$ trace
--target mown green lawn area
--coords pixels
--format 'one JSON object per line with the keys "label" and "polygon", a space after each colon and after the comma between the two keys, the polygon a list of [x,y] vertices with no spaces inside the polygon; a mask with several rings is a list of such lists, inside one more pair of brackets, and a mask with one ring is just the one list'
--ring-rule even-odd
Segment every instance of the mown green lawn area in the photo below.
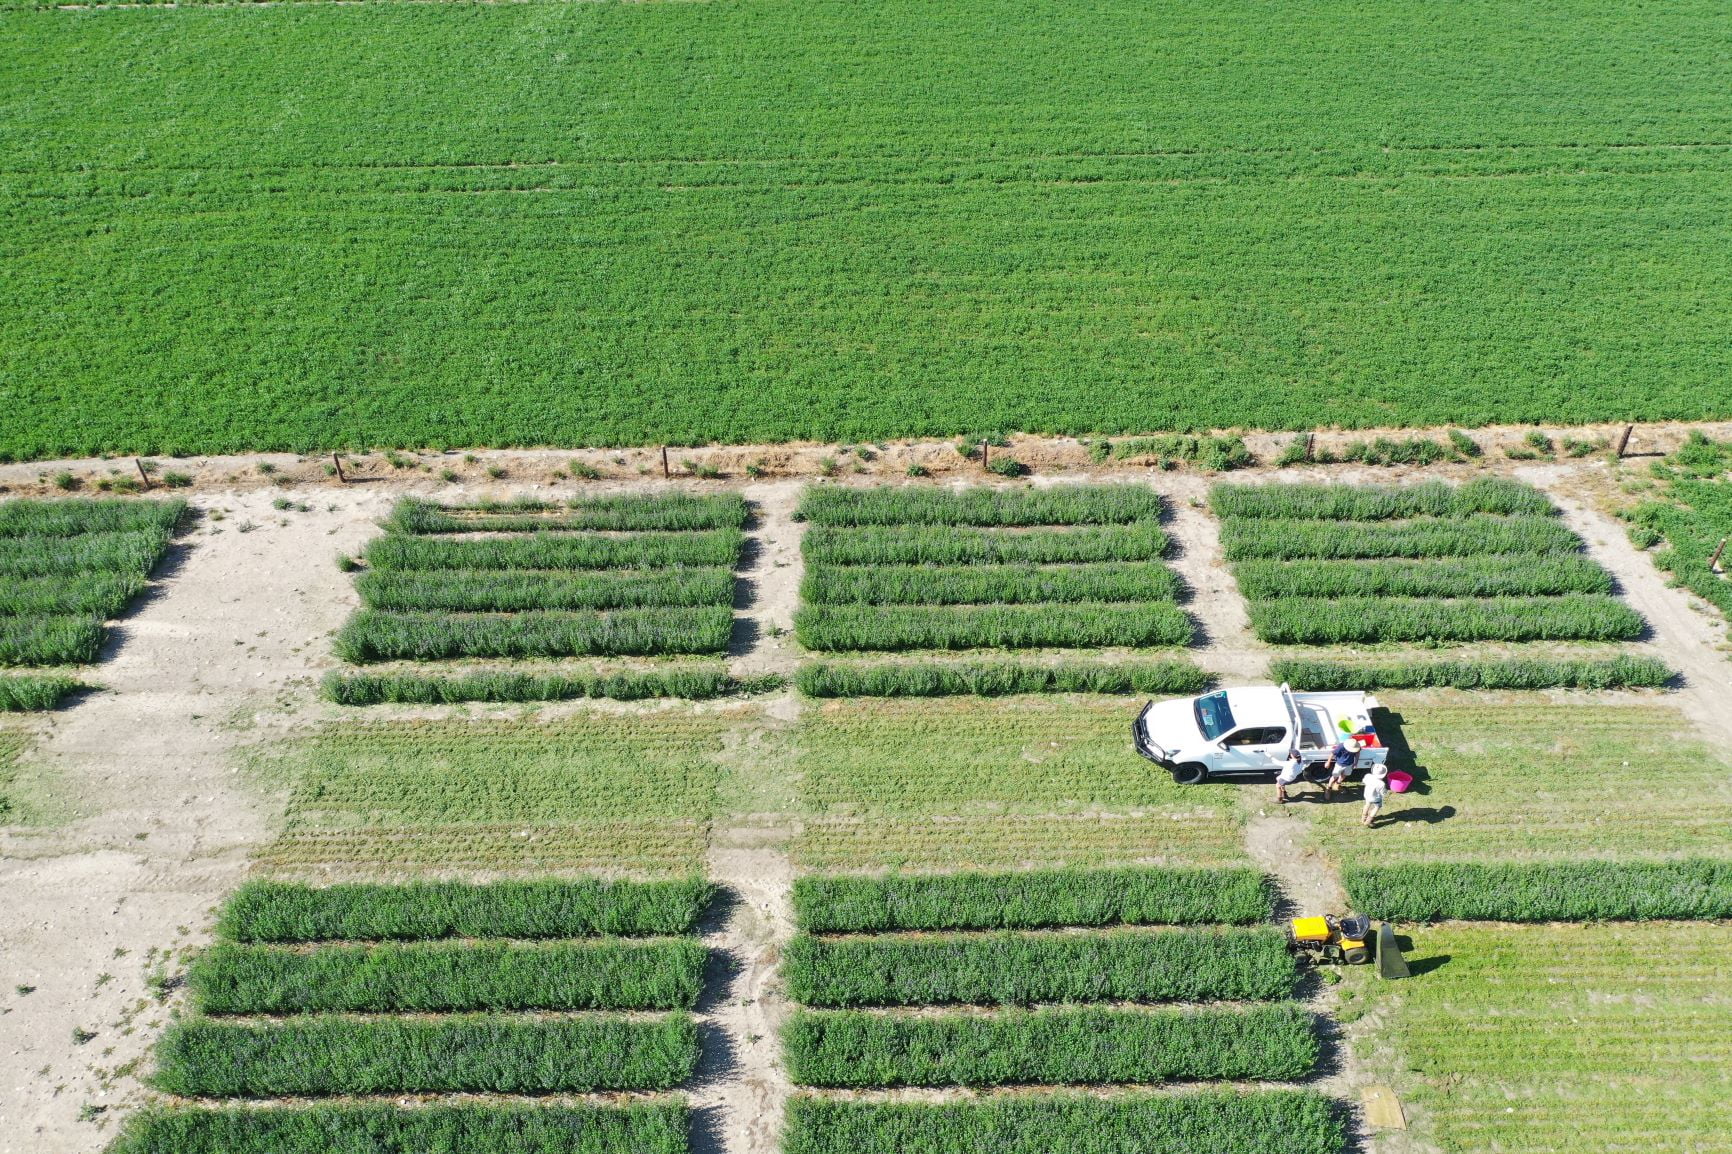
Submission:
{"label": "mown green lawn area", "polygon": [[803,823],[790,851],[799,868],[817,871],[891,867],[915,869],[1125,864],[1138,862],[1178,865],[1244,864],[1232,786],[1183,787],[1134,752],[1128,731],[1138,705],[1125,699],[1055,696],[981,700],[972,698],[841,700],[807,704],[793,735]]}
{"label": "mown green lawn area", "polygon": [[1000,427],[1058,431],[1691,417],[1729,411],[1732,141],[1732,9],[1703,0],[1623,9],[1592,3],[1101,0],[1060,6],[1028,0],[721,0],[705,4],[299,5],[53,11],[4,0],[0,33],[0,452],[21,456],[342,446],[870,438]]}
{"label": "mown green lawn area", "polygon": [[1316,838],[1330,856],[1344,863],[1374,865],[1396,861],[1471,860],[1499,862],[1593,858],[1720,857],[1732,855],[1732,775],[1723,756],[1698,736],[1687,717],[1666,705],[1458,704],[1391,696],[1391,727],[1406,742],[1420,771],[1417,791],[1389,795],[1376,828],[1361,828],[1358,789],[1337,802],[1293,807],[1316,822]]}
{"label": "mown green lawn area", "polygon": [[1726,1039],[1732,1036],[1732,928],[1724,924],[1662,923],[1517,927],[1459,924],[1412,930],[1415,978],[1392,983],[1356,974],[1356,998],[1380,1016],[1363,1044],[1380,1075],[1392,1076],[1419,1133],[1451,1154],[1491,1151],[1519,1154],[1565,1151],[1722,1150],[1732,1129],[1732,1079],[1726,1064]]}

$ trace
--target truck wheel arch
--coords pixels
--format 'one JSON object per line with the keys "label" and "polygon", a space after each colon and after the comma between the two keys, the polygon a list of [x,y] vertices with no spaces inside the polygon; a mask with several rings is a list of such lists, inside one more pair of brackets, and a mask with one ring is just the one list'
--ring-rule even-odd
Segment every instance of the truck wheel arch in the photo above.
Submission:
{"label": "truck wheel arch", "polygon": [[1188,761],[1176,763],[1172,768],[1171,772],[1174,782],[1181,785],[1200,784],[1207,780],[1208,774],[1207,766],[1201,762]]}

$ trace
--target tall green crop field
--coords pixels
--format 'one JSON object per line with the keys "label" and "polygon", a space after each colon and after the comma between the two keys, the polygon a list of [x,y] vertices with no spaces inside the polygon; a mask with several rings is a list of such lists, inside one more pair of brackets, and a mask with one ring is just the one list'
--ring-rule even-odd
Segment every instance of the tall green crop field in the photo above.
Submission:
{"label": "tall green crop field", "polygon": [[1651,6],[1266,0],[1106,0],[1079,6],[1023,0],[723,0],[702,4],[443,4],[142,6],[74,13],[8,0],[0,41],[0,451],[18,456],[380,445],[644,443],[878,438],[1008,427],[1065,432],[1724,416],[1732,412],[1732,278],[1722,257],[1732,239],[1731,10],[1711,0]]}

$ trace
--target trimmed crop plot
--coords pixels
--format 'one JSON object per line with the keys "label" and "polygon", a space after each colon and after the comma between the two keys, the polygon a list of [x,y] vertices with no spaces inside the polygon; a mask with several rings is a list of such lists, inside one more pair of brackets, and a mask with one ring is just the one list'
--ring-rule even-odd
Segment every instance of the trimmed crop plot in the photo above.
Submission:
{"label": "trimmed crop plot", "polygon": [[0,122],[7,275],[0,279],[1,452],[36,457],[114,450],[201,452],[394,444],[637,444],[881,438],[1009,427],[1067,432],[1726,416],[1732,298],[1721,259],[1732,240],[1728,40],[1732,14],[1709,0],[1616,11],[1582,0],[1522,12],[1482,0],[1450,9],[1329,3],[1110,0],[1056,14],[1049,3],[726,0],[713,4],[163,7],[87,14],[13,9],[0,36]]}
{"label": "trimmed crop plot", "polygon": [[1721,753],[1694,737],[1690,721],[1669,706],[1497,705],[1424,704],[1395,708],[1401,739],[1418,765],[1406,764],[1400,751],[1394,763],[1416,773],[1418,789],[1388,796],[1377,830],[1370,837],[1357,823],[1358,805],[1326,804],[1303,807],[1315,815],[1317,840],[1332,856],[1351,864],[1379,865],[1387,862],[1553,860],[1593,857],[1732,856],[1732,776]]}
{"label": "trimmed crop plot", "polygon": [[[1662,483],[1663,499],[1646,501],[1622,514],[1631,522],[1630,537],[1641,548],[1664,544],[1654,555],[1655,564],[1673,575],[1677,583],[1716,606],[1724,614],[1732,618],[1732,583],[1710,566],[1722,542],[1732,535],[1732,448],[1732,443],[1714,443],[1699,432],[1692,432],[1686,445],[1670,458],[1654,465],[1654,473]],[[1722,569],[1732,565],[1732,557],[1723,556]]]}
{"label": "trimmed crop plot", "polygon": [[1545,495],[1518,482],[1483,477],[1454,488],[1439,481],[1406,487],[1348,486],[1323,484],[1217,485],[1210,503],[1222,520],[1222,549],[1249,604],[1252,629],[1263,642],[1292,645],[1464,642],[1617,641],[1638,638],[1646,627],[1640,616],[1612,596],[1612,579],[1599,565],[1578,554],[1583,542],[1556,519]]}
{"label": "trimmed crop plot", "polygon": [[1175,786],[1167,774],[1152,771],[1131,749],[1125,704],[1111,699],[1021,697],[998,700],[952,699],[832,701],[806,708],[794,736],[805,822],[791,850],[797,862],[810,869],[922,868],[1151,863],[1182,865],[1241,864],[1244,860],[1233,796],[1221,789]]}
{"label": "trimmed crop plot", "polygon": [[[187,507],[183,500],[17,500],[0,503],[0,666],[88,665],[98,659],[105,634],[104,621],[120,616],[129,602],[147,587],[149,574],[164,553]],[[0,708],[51,708],[60,695],[45,682],[0,682]]]}
{"label": "trimmed crop plot", "polygon": [[[150,1086],[181,1098],[293,1098],[459,1092],[537,1094],[669,1089],[689,1077],[699,1054],[690,1008],[698,997],[707,950],[691,938],[502,940],[531,922],[540,930],[583,933],[601,925],[638,928],[690,927],[709,890],[702,886],[587,882],[315,889],[281,884],[253,884],[239,893],[219,921],[227,938],[194,959],[189,976],[194,1016],[172,1024],[159,1042]],[[116,1148],[122,1151],[267,1149],[315,1131],[341,1151],[384,1138],[445,1144],[461,1137],[464,1150],[523,1149],[520,1143],[538,1134],[554,1149],[616,1149],[649,1153],[685,1149],[683,1107],[540,1109],[480,1104],[407,1110],[358,1103],[307,1110],[148,1110],[130,1123]],[[434,941],[367,941],[381,932],[400,937],[406,932]],[[311,945],[248,942],[262,932]],[[342,932],[344,942],[317,940],[321,931]],[[634,1017],[588,1011],[639,1011]]]}
{"label": "trimmed crop plot", "polygon": [[295,745],[266,765],[269,774],[285,776],[290,796],[284,833],[262,857],[275,870],[395,873],[425,868],[530,871],[595,869],[636,873],[685,873],[700,866],[727,736],[735,728],[757,724],[758,713],[743,707],[701,716],[676,709],[623,716],[599,714],[548,723],[499,721],[415,721],[336,724]]}
{"label": "trimmed crop plot", "polygon": [[337,654],[352,663],[461,658],[539,658],[721,653],[732,630],[733,571],[741,548],[746,505],[737,494],[698,497],[669,493],[575,499],[564,506],[529,499],[469,506],[442,506],[407,497],[387,522],[388,534],[370,544],[364,556],[369,568],[356,582],[364,604],[337,636]]}
{"label": "trimmed crop plot", "polygon": [[863,489],[818,486],[807,490],[798,512],[813,525],[803,542],[807,566],[795,634],[806,648],[827,651],[1160,647],[1188,644],[1193,626],[1176,604],[1182,584],[1159,559],[1168,546],[1159,526],[1163,501],[1148,488],[1131,485],[1078,486],[1045,489],[980,487],[963,490],[914,487]]}
{"label": "trimmed crop plot", "polygon": [[1640,1149],[1686,1151],[1720,1150],[1732,1128],[1732,1108],[1724,1066],[1725,1039],[1732,1035],[1732,970],[1724,963],[1732,946],[1732,925],[1652,923],[1537,927],[1454,925],[1413,929],[1411,958],[1425,968],[1421,979],[1391,983],[1363,982],[1358,988],[1380,1020],[1369,1043],[1393,1048],[1403,1065],[1396,1087],[1413,1108],[1423,1136],[1449,1151],[1496,1150],[1524,1154],[1572,1150]]}

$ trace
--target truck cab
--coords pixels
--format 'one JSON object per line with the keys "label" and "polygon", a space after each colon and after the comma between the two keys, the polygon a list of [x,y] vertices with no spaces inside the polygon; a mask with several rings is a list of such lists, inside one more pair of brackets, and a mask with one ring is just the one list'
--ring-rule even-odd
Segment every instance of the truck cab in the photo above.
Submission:
{"label": "truck cab", "polygon": [[1179,784],[1198,784],[1211,779],[1273,777],[1296,747],[1307,765],[1307,777],[1319,778],[1334,746],[1352,736],[1363,744],[1352,776],[1358,776],[1371,765],[1387,763],[1388,750],[1377,734],[1370,712],[1378,707],[1377,698],[1360,692],[1296,693],[1286,685],[1227,688],[1194,697],[1147,703],[1132,726],[1133,741],[1140,754],[1168,770]]}

